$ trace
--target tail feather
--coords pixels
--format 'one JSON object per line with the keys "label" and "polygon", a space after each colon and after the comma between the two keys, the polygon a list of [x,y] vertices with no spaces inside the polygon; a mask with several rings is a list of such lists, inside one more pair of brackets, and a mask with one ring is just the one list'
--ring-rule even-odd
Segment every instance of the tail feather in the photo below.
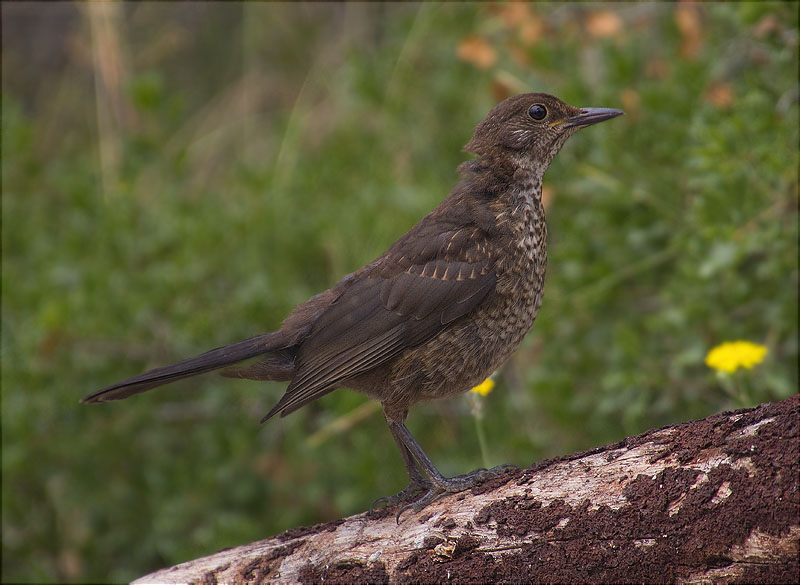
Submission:
{"label": "tail feather", "polygon": [[257,380],[282,381],[286,381],[290,380],[295,370],[295,348],[289,348],[269,353],[263,358],[254,363],[241,366],[228,367],[221,372],[223,377]]}
{"label": "tail feather", "polygon": [[286,348],[286,337],[280,331],[260,335],[235,343],[211,350],[200,355],[180,361],[174,364],[154,369],[97,391],[83,398],[81,402],[88,403],[103,402],[123,399],[136,394],[141,393],[158,386],[221,368],[266,353]]}

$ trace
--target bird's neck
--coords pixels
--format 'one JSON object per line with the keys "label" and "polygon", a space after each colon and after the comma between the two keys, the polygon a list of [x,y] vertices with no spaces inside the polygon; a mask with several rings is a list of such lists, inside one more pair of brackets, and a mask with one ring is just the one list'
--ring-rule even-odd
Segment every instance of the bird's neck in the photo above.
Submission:
{"label": "bird's neck", "polygon": [[518,160],[513,155],[499,157],[483,157],[464,163],[458,168],[463,177],[488,203],[496,215],[517,214],[525,209],[530,209],[543,215],[541,200],[542,188],[542,179],[546,166],[530,164],[527,160]]}

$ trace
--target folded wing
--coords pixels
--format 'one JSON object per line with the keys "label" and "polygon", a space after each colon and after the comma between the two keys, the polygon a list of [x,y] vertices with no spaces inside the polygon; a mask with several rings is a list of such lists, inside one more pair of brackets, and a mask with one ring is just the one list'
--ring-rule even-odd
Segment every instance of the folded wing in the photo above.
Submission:
{"label": "folded wing", "polygon": [[[280,401],[262,420],[267,419],[278,413],[285,415],[332,390],[343,381],[374,368],[407,348],[422,344],[444,329],[448,324],[474,310],[495,287],[496,277],[493,260],[486,255],[478,230],[466,231],[462,228],[452,233],[440,233],[437,246],[398,258],[392,256],[392,250],[350,283],[335,302],[317,319],[309,335],[298,348],[293,379]],[[458,249],[458,256],[450,255],[451,249]],[[448,245],[457,239],[459,246]]]}

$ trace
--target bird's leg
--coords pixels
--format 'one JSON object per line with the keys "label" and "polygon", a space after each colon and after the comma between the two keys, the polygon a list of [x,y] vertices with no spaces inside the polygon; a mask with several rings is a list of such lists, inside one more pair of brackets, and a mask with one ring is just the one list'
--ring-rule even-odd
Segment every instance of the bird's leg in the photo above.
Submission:
{"label": "bird's leg", "polygon": [[[402,422],[387,421],[391,432],[402,453],[413,484],[414,480],[411,471],[412,467],[419,473],[416,467],[418,464],[429,486],[428,491],[418,500],[402,508],[397,515],[397,521],[406,509],[411,509],[418,512],[446,493],[455,493],[469,489],[489,479],[516,467],[512,465],[502,465],[489,469],[478,469],[470,473],[449,478],[442,475],[425,453]],[[411,461],[406,460],[410,454]]]}
{"label": "bird's leg", "polygon": [[393,433],[394,438],[402,457],[409,476],[409,485],[404,489],[398,493],[391,496],[379,498],[372,503],[369,512],[371,514],[377,506],[384,504],[390,506],[397,503],[406,502],[422,493],[430,491],[433,485],[420,471],[415,462],[413,457],[407,448],[398,440],[397,436]]}

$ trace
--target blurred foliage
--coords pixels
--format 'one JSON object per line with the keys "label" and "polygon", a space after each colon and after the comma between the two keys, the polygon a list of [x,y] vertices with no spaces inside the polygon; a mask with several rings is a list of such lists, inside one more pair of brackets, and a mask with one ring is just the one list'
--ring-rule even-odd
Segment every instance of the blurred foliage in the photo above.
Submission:
{"label": "blurred foliage", "polygon": [[[373,499],[405,487],[405,472],[380,413],[356,393],[339,391],[285,419],[256,424],[282,393],[282,385],[202,377],[101,408],[78,405],[79,397],[116,380],[277,326],[291,308],[379,254],[449,192],[472,128],[497,100],[521,91],[548,91],[576,105],[622,107],[628,115],[582,132],[565,147],[546,176],[550,261],[544,304],[536,325],[485,401],[482,421],[492,459],[522,464],[612,441],[654,427],[788,396],[797,391],[797,310],[798,28],[797,3],[730,4],[345,4],[224,3],[52,4],[3,3],[2,296],[3,581],[126,581],[152,570],[307,524],[364,511]],[[482,463],[468,396],[415,407],[408,425],[445,473],[462,473]],[[702,361],[710,347],[737,338],[768,346],[767,361],[751,370],[748,403],[734,403]]]}

